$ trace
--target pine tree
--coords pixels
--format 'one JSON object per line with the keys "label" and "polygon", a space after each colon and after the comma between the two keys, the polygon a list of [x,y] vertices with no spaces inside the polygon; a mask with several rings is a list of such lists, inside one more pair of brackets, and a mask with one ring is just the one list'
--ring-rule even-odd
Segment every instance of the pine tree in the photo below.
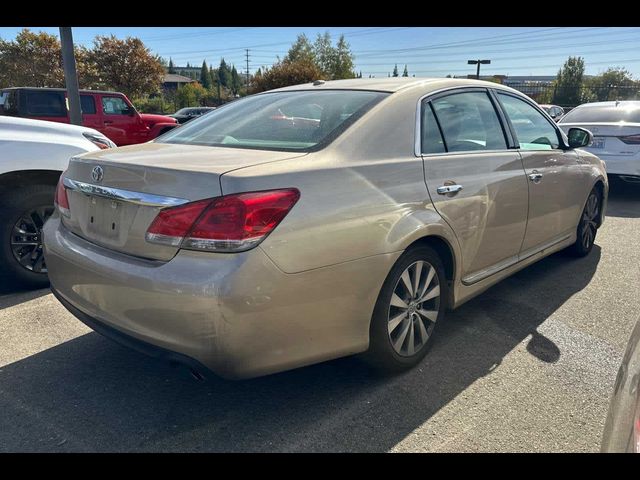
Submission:
{"label": "pine tree", "polygon": [[170,58],[168,66],[168,72],[169,74],[173,74],[177,73],[175,71],[174,65],[171,58]]}
{"label": "pine tree", "polygon": [[407,65],[405,64],[404,70],[402,76],[403,77],[407,77],[409,76],[408,71]]}
{"label": "pine tree", "polygon": [[231,71],[231,82],[230,86],[232,91],[234,95],[238,94],[239,91],[241,86],[241,81],[238,73],[236,69],[235,65],[233,65]]}
{"label": "pine tree", "polygon": [[398,72],[397,63],[394,68],[392,76],[394,77],[398,77]]}
{"label": "pine tree", "polygon": [[221,86],[229,88],[231,85],[231,72],[228,66],[222,57],[218,71],[218,76],[219,82]]}
{"label": "pine tree", "polygon": [[203,61],[200,73],[200,82],[202,86],[206,89],[210,89],[212,85],[212,82],[208,67],[205,60],[203,60]]}

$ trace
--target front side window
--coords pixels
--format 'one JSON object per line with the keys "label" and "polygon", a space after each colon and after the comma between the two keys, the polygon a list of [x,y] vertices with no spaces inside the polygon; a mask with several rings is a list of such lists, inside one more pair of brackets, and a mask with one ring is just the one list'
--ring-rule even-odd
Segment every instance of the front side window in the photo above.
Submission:
{"label": "front side window", "polygon": [[520,149],[525,150],[549,150],[559,148],[559,140],[557,131],[543,115],[530,104],[516,97],[498,92],[497,94],[506,113],[509,118],[515,132]]}
{"label": "front side window", "polygon": [[474,151],[507,149],[505,136],[493,104],[486,92],[464,92],[452,94],[432,100],[432,105],[440,125],[448,152]]}
{"label": "front side window", "polygon": [[260,149],[294,151],[306,151],[325,144],[346,128],[354,121],[388,95],[388,93],[359,90],[336,90],[314,91],[301,90],[297,91],[268,93],[248,97],[230,103],[209,113],[197,122],[172,130],[165,135],[157,142]]}
{"label": "front side window", "polygon": [[26,114],[29,116],[56,117],[63,117],[67,115],[67,111],[64,94],[62,92],[50,91],[25,91],[26,107]]}
{"label": "front side window", "polygon": [[120,97],[109,97],[103,96],[102,99],[103,110],[105,114],[118,115],[126,115],[130,113],[130,109],[126,102]]}

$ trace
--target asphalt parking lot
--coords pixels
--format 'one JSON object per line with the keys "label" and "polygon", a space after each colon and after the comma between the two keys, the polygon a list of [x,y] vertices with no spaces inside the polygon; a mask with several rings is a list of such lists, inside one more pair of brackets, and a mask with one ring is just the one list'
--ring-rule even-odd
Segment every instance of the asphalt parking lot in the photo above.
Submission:
{"label": "asphalt parking lot", "polygon": [[401,376],[381,377],[352,357],[249,381],[230,382],[219,379],[197,382],[182,367],[174,368],[120,346],[89,330],[64,309],[48,291],[0,293],[0,451],[56,452],[61,451],[352,451],[452,451],[457,452],[504,451],[598,452],[613,382],[631,329],[640,316],[640,187],[612,184],[606,223],[599,232],[593,252],[585,259],[576,260],[559,253],[527,268],[448,315],[426,360],[417,368]]}

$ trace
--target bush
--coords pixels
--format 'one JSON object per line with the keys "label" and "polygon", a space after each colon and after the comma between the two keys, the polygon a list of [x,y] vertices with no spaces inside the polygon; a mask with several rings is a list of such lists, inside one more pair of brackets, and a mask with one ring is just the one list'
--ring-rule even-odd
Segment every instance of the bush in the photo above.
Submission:
{"label": "bush", "polygon": [[308,83],[323,78],[323,74],[315,63],[308,60],[300,60],[298,61],[288,61],[277,63],[271,68],[259,75],[254,76],[251,93],[255,93],[259,92],[287,86]]}
{"label": "bush", "polygon": [[158,96],[153,98],[145,97],[143,98],[133,99],[132,102],[138,111],[142,113],[163,114],[173,113],[174,107],[173,102],[171,102],[161,96]]}

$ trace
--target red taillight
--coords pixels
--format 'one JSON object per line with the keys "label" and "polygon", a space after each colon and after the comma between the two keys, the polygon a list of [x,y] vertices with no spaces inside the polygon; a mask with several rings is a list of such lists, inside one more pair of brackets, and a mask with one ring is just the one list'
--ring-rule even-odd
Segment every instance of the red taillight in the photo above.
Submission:
{"label": "red taillight", "polygon": [[161,211],[147,231],[146,237],[147,241],[189,249],[225,252],[236,252],[251,249],[260,243],[282,220],[299,199],[300,193],[296,188],[236,194],[195,202]]}
{"label": "red taillight", "polygon": [[69,204],[66,189],[63,183],[64,172],[60,177],[56,189],[54,200],[54,202],[58,209],[63,215],[68,216],[70,215]]}
{"label": "red taillight", "polygon": [[640,134],[638,135],[631,135],[627,136],[619,137],[620,140],[626,144],[633,144],[635,145],[640,144]]}

